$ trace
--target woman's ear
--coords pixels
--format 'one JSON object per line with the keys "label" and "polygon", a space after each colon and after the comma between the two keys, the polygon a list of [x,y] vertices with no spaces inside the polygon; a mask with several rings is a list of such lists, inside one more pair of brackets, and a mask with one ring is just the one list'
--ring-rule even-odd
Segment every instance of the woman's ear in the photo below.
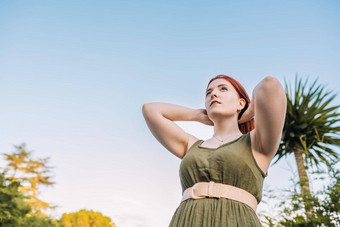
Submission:
{"label": "woman's ear", "polygon": [[239,101],[239,105],[238,112],[239,112],[244,108],[246,104],[246,100],[244,98],[240,98]]}

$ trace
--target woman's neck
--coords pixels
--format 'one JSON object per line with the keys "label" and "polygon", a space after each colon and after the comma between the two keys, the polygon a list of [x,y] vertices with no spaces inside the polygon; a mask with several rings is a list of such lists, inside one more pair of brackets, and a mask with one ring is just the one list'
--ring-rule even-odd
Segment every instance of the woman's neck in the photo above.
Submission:
{"label": "woman's neck", "polygon": [[232,138],[237,137],[242,135],[241,131],[239,130],[238,123],[234,118],[224,118],[224,119],[218,122],[214,122],[214,132],[213,137],[216,137],[221,140],[225,140],[229,138]]}

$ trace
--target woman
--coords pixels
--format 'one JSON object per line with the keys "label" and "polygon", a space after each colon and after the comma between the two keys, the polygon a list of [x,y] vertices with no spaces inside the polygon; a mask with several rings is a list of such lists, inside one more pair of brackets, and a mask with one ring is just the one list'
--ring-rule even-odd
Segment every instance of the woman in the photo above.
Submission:
{"label": "woman", "polygon": [[[251,101],[242,85],[234,79],[225,75],[218,75],[210,80],[206,89],[205,104],[205,109],[194,109],[167,103],[147,103],[143,105],[143,114],[149,128],[158,141],[167,149],[182,160],[180,166],[180,176],[183,197],[170,222],[170,227],[190,227],[197,226],[208,227],[235,226],[247,227],[262,226],[256,214],[256,206],[261,201],[262,195],[263,180],[267,175],[268,167],[278,148],[282,133],[286,110],[286,98],[284,90],[278,80],[272,77],[266,77],[254,88]],[[174,121],[195,121],[214,126],[214,134],[210,139],[203,141],[181,129]]]}

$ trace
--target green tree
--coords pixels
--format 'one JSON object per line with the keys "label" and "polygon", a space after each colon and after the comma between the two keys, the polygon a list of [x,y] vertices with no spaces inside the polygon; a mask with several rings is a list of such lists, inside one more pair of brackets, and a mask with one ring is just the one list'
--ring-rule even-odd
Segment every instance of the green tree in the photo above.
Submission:
{"label": "green tree", "polygon": [[81,211],[70,213],[64,213],[62,216],[62,222],[65,227],[115,227],[115,224],[110,221],[112,220],[108,217],[104,216],[99,212],[94,212],[96,211],[82,209]]}
{"label": "green tree", "polygon": [[[288,195],[284,196],[275,196],[273,197],[282,199],[279,205],[281,210],[278,218],[271,217],[267,215],[264,216],[266,220],[262,222],[267,224],[271,227],[310,227],[319,226],[336,227],[340,226],[340,171],[331,167],[329,167],[327,174],[330,180],[330,184],[314,195],[309,196],[307,197],[298,191],[299,182],[292,180],[294,184],[288,192]],[[304,208],[306,202],[313,212],[306,212]],[[319,170],[316,174],[320,175],[325,173]]]}
{"label": "green tree", "polygon": [[18,221],[20,217],[24,217],[30,210],[30,208],[24,201],[24,196],[19,190],[20,183],[17,181],[15,181],[11,178],[6,178],[4,173],[0,173],[0,226],[18,226],[19,222]]}
{"label": "green tree", "polygon": [[[277,159],[274,164],[282,158],[293,153],[296,161],[299,178],[299,182],[304,199],[311,196],[310,190],[309,179],[307,173],[308,168],[314,166],[318,167],[321,162],[329,166],[331,162],[339,160],[339,155],[334,148],[334,146],[340,146],[340,141],[339,137],[340,127],[336,125],[340,120],[339,116],[340,114],[336,112],[339,106],[328,106],[336,96],[332,91],[325,91],[325,87],[317,84],[317,79],[312,83],[310,87],[307,87],[308,77],[304,83],[300,77],[299,81],[296,74],[295,81],[295,87],[294,91],[285,81],[285,86],[287,101],[287,112],[280,146],[276,155]],[[306,202],[304,207],[307,211],[311,209]]]}
{"label": "green tree", "polygon": [[48,217],[39,217],[35,215],[30,215],[31,208],[24,200],[25,197],[22,192],[19,192],[20,182],[10,177],[8,178],[5,177],[5,173],[0,173],[0,227],[53,227],[57,226],[53,220]]}
{"label": "green tree", "polygon": [[47,216],[44,217],[35,215],[27,215],[24,217],[19,219],[19,224],[14,226],[17,227],[59,227],[63,226],[59,224],[58,221],[52,219]]}
{"label": "green tree", "polygon": [[8,153],[3,154],[7,163],[5,170],[13,179],[18,180],[21,184],[19,190],[27,197],[26,201],[32,209],[32,213],[41,214],[43,217],[43,212],[49,208],[56,208],[48,203],[43,201],[38,198],[40,193],[39,190],[41,186],[49,186],[55,183],[51,179],[51,167],[47,165],[49,158],[32,159],[32,151],[27,151],[25,142],[20,145],[14,146],[16,150],[12,153],[6,154]]}

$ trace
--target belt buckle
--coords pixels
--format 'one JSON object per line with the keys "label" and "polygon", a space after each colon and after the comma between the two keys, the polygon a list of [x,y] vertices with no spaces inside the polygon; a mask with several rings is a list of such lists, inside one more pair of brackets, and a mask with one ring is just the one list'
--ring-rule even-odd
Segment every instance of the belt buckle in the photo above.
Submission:
{"label": "belt buckle", "polygon": [[215,197],[213,194],[213,187],[215,183],[214,181],[210,181],[208,187],[208,197]]}
{"label": "belt buckle", "polygon": [[197,184],[195,184],[192,188],[191,194],[191,198],[194,199],[201,199],[206,197],[204,196],[198,196],[194,195],[194,190],[196,185],[197,187]]}

